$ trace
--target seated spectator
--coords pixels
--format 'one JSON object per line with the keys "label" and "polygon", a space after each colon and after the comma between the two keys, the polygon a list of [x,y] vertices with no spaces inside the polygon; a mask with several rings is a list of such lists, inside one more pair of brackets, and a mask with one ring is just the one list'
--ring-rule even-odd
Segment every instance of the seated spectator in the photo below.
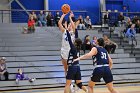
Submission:
{"label": "seated spectator", "polygon": [[56,12],[55,19],[55,23],[58,27],[58,21],[59,21],[61,16],[60,16],[59,12]]}
{"label": "seated spectator", "polygon": [[127,22],[126,22],[128,27],[131,27],[132,23],[131,19],[128,17]]}
{"label": "seated spectator", "polygon": [[138,16],[134,16],[132,22],[134,25],[137,21],[138,19],[139,21],[139,17]]}
{"label": "seated spectator", "polygon": [[16,75],[16,83],[18,84],[20,80],[29,80],[29,82],[31,82],[35,81],[35,78],[33,78],[25,77],[25,76],[21,68],[19,70],[18,68],[18,73]]}
{"label": "seated spectator", "polygon": [[132,23],[131,18],[130,20],[129,16],[126,22],[126,29],[125,34],[127,30],[131,27]]}
{"label": "seated spectator", "polygon": [[109,39],[107,35],[103,35],[104,42],[105,44],[105,48],[108,52],[109,53],[114,53],[116,49],[118,46],[117,44]]}
{"label": "seated spectator", "polygon": [[33,19],[36,23],[37,21],[37,16],[33,10],[30,15],[29,16],[29,17],[33,17]]}
{"label": "seated spectator", "polygon": [[7,70],[6,64],[5,60],[7,59],[5,57],[1,57],[3,58],[0,58],[0,79],[1,81],[1,77],[4,76],[6,81],[9,80],[9,74]]}
{"label": "seated spectator", "polygon": [[96,47],[97,43],[97,38],[98,37],[94,36],[93,37],[92,43],[93,47]]}
{"label": "seated spectator", "polygon": [[35,32],[35,21],[33,20],[33,16],[31,16],[30,18],[29,16],[28,24],[28,28],[25,27],[23,28],[24,30],[23,34],[31,33]]}
{"label": "seated spectator", "polygon": [[140,33],[140,20],[137,20],[135,27],[136,29],[136,33]]}
{"label": "seated spectator", "polygon": [[135,24],[133,24],[132,23],[131,28],[129,28],[125,34],[125,36],[129,39],[135,38],[136,32],[135,28]]}
{"label": "seated spectator", "polygon": [[92,46],[92,43],[90,41],[90,36],[88,35],[86,35],[83,42],[82,46],[82,50],[83,50],[85,54],[85,50],[91,50]]}
{"label": "seated spectator", "polygon": [[54,18],[52,14],[50,13],[52,12],[49,12],[46,18],[47,20],[47,26],[54,26]]}
{"label": "seated spectator", "polygon": [[83,30],[85,29],[85,26],[84,21],[82,15],[80,15],[78,19],[79,21],[78,29]]}
{"label": "seated spectator", "polygon": [[33,17],[30,17],[29,21],[28,19],[28,29],[29,33],[35,32],[35,20],[34,22]]}
{"label": "seated spectator", "polygon": [[40,14],[38,16],[38,25],[41,26],[45,26],[46,24],[46,20],[45,15],[42,10],[41,12],[40,10]]}
{"label": "seated spectator", "polygon": [[108,24],[110,17],[108,12],[106,12],[106,14],[104,16],[104,24]]}
{"label": "seated spectator", "polygon": [[85,23],[86,28],[88,29],[92,29],[92,25],[91,20],[89,16],[87,16],[84,21]]}
{"label": "seated spectator", "polygon": [[124,17],[122,11],[118,16],[118,24],[120,28],[122,23],[123,23]]}

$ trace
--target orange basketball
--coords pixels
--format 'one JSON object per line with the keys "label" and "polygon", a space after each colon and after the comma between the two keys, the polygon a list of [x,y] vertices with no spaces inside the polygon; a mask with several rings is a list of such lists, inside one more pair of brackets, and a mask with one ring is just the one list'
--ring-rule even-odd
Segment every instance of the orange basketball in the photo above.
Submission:
{"label": "orange basketball", "polygon": [[70,12],[70,6],[67,4],[63,4],[61,8],[61,9],[64,14],[68,14],[66,13]]}

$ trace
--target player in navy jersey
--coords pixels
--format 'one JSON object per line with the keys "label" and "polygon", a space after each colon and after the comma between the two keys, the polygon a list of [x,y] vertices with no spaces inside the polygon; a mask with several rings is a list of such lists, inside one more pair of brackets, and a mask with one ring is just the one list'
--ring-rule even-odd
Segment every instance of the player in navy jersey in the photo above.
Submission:
{"label": "player in navy jersey", "polygon": [[91,79],[88,84],[88,93],[94,93],[93,91],[94,85],[95,87],[96,82],[100,82],[100,79],[103,78],[109,91],[111,92],[109,93],[120,93],[116,91],[113,86],[113,77],[111,71],[111,70],[113,63],[111,58],[107,52],[103,47],[104,47],[104,40],[101,38],[100,37],[97,41],[98,46],[97,47],[93,47],[91,51],[88,53],[80,57],[79,57],[72,62],[76,63],[75,62],[80,60],[82,59],[86,59],[90,57],[95,56],[97,64],[94,70],[93,71],[91,78]]}
{"label": "player in navy jersey", "polygon": [[77,38],[74,43],[74,45],[71,39],[70,33],[67,31],[66,31],[68,39],[69,45],[70,45],[70,49],[69,56],[67,61],[68,67],[68,69],[66,77],[66,83],[64,91],[64,93],[69,93],[70,87],[72,80],[76,80],[76,84],[79,88],[84,90],[86,93],[87,91],[86,87],[82,85],[81,78],[81,74],[80,70],[79,61],[76,61],[74,64],[73,61],[74,59],[78,58],[78,53],[80,45],[82,42],[81,40]]}

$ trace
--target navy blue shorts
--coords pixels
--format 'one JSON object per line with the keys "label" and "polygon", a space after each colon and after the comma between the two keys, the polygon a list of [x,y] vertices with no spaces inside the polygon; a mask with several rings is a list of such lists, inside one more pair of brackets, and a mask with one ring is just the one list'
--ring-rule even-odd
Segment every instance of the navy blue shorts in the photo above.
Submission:
{"label": "navy blue shorts", "polygon": [[100,82],[100,79],[103,78],[106,84],[112,82],[113,80],[113,76],[111,71],[109,67],[110,66],[102,66],[104,67],[99,67],[95,68],[91,77],[91,80],[94,82]]}
{"label": "navy blue shorts", "polygon": [[80,66],[69,66],[68,69],[66,77],[66,79],[71,80],[81,80],[81,77]]}

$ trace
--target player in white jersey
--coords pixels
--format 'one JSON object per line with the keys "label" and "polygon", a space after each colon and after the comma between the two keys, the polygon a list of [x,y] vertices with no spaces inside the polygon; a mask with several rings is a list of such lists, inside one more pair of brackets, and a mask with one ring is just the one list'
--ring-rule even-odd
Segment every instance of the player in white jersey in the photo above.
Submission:
{"label": "player in white jersey", "polygon": [[63,27],[63,25],[62,22],[64,18],[66,15],[67,14],[62,14],[62,15],[58,23],[59,27],[59,28],[63,34],[62,35],[62,41],[61,54],[62,60],[61,60],[64,67],[65,74],[66,76],[68,66],[67,65],[67,61],[70,49],[70,47],[67,36],[66,30],[69,31],[69,32],[71,36],[72,42],[76,41],[75,40],[75,25],[72,19],[73,15],[72,11],[69,16],[70,23],[67,25],[66,21]]}

